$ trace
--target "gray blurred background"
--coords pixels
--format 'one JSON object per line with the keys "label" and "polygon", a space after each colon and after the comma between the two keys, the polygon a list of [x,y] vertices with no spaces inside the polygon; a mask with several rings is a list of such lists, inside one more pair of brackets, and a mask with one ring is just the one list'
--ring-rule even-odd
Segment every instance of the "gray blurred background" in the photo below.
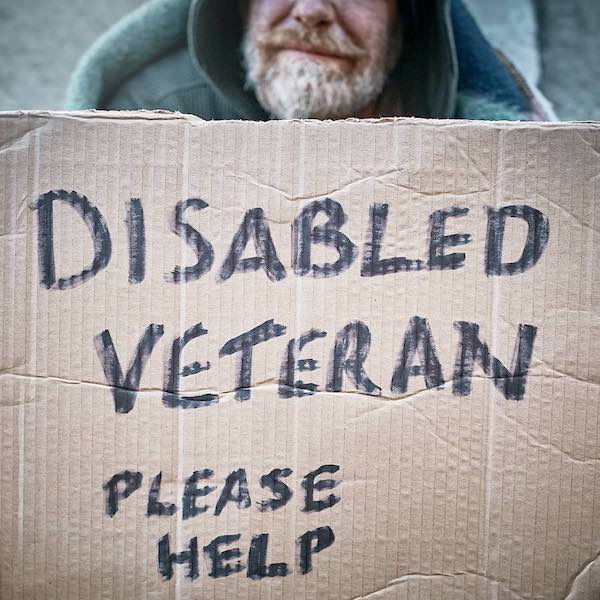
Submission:
{"label": "gray blurred background", "polygon": [[[512,59],[532,83],[537,85],[552,103],[561,120],[600,120],[600,0],[465,0],[493,43]],[[141,4],[144,0],[103,0],[99,3],[87,0],[0,0],[0,110],[31,109],[63,109],[63,97],[68,78],[82,52],[105,30],[118,19]]]}

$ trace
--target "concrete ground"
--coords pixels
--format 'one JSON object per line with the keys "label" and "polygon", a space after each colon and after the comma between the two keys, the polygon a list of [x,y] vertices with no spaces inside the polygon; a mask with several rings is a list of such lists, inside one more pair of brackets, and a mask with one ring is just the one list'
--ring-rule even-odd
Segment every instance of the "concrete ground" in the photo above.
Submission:
{"label": "concrete ground", "polygon": [[[600,120],[600,4],[598,0],[485,0],[466,0],[491,40],[508,54],[533,82],[539,79],[540,87],[553,103],[561,119]],[[78,58],[97,36],[123,15],[140,5],[143,0],[105,0],[95,3],[85,0],[0,0],[0,110],[43,108],[61,108],[66,82]]]}
{"label": "concrete ground", "polygon": [[546,95],[552,99],[556,111],[562,118],[577,120],[600,120],[600,0],[537,0],[537,7],[540,43],[542,48],[542,65],[543,75],[542,86]]}
{"label": "concrete ground", "polygon": [[117,20],[141,4],[142,0],[103,0],[96,2],[83,0],[0,0],[0,95],[0,110],[29,109],[54,109],[63,108],[63,97],[68,79],[80,55],[97,37]]}

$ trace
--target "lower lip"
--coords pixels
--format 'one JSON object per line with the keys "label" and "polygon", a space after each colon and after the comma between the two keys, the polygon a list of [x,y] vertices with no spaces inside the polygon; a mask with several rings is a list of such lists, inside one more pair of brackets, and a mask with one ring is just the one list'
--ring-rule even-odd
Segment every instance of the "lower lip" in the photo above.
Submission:
{"label": "lower lip", "polygon": [[325,61],[330,61],[339,62],[347,60],[343,57],[315,52],[308,51],[289,48],[284,48],[279,51],[291,57],[297,56],[296,57],[308,58]]}

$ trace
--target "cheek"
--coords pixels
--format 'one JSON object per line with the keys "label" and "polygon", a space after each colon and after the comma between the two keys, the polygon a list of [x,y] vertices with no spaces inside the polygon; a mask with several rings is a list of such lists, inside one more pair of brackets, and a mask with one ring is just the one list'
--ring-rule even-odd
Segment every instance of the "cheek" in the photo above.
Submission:
{"label": "cheek", "polygon": [[290,12],[294,3],[294,0],[253,0],[250,9],[250,28],[265,31],[270,29],[279,24]]}
{"label": "cheek", "polygon": [[384,46],[396,18],[396,4],[394,0],[372,0],[365,2],[358,0],[350,0],[345,3],[339,15],[340,20],[347,31],[358,44],[372,53],[377,51]]}

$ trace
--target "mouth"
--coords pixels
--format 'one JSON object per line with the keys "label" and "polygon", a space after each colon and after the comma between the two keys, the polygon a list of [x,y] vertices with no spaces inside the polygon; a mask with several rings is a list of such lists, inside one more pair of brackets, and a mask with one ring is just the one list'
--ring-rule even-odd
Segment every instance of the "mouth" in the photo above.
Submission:
{"label": "mouth", "polygon": [[327,62],[334,62],[338,63],[342,62],[346,63],[355,59],[353,57],[336,53],[328,49],[321,47],[304,44],[289,44],[275,49],[279,54],[284,53],[291,57],[295,56],[299,57],[308,58],[315,60]]}

